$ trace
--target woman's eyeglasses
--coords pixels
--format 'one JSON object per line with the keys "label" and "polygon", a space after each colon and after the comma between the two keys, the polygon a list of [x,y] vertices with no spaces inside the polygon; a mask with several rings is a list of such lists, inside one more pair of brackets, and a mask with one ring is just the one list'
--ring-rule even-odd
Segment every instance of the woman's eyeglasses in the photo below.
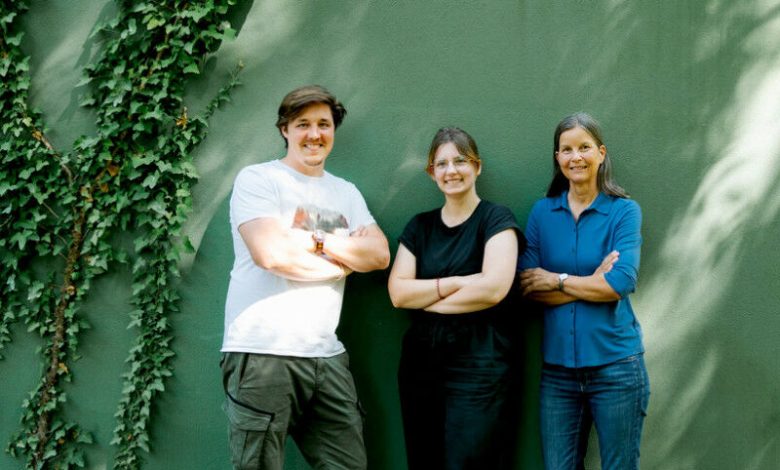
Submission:
{"label": "woman's eyeglasses", "polygon": [[435,171],[440,172],[446,171],[450,164],[454,166],[456,170],[464,169],[473,162],[479,162],[479,160],[475,158],[467,156],[459,155],[450,160],[446,159],[442,159],[434,161],[429,167],[431,169]]}

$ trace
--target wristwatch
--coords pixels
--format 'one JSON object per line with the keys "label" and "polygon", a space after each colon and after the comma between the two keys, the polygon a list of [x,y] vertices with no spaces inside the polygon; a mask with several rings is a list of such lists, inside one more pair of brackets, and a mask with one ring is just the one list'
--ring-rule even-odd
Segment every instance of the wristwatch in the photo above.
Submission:
{"label": "wristwatch", "polygon": [[563,292],[564,282],[570,276],[566,273],[562,273],[558,275],[558,290]]}
{"label": "wristwatch", "polygon": [[323,252],[325,233],[323,230],[317,229],[312,233],[312,238],[315,244],[315,254],[322,254]]}

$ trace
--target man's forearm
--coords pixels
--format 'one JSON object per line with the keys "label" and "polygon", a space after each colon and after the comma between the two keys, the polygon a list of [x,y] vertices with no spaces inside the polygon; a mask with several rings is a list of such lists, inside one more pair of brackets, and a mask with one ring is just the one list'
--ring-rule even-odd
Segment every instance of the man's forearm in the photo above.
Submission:
{"label": "man's forearm", "polygon": [[310,260],[292,263],[285,265],[278,265],[267,270],[278,276],[295,281],[312,282],[332,280],[339,279],[349,274],[351,270],[345,268],[334,262],[329,261],[321,257],[310,255]]}
{"label": "man's forearm", "polygon": [[349,270],[345,271],[339,264],[314,253],[314,243],[312,239],[312,233],[303,230],[284,228],[274,219],[258,220],[247,223],[239,227],[239,231],[250,252],[253,260],[256,265],[279,276],[298,281],[319,281],[335,279],[348,274]]}
{"label": "man's forearm", "polygon": [[348,237],[328,234],[323,245],[324,253],[335,260],[358,272],[367,272],[379,269],[385,269],[389,264],[390,256],[387,241],[381,234],[370,234],[363,236],[354,236]]}
{"label": "man's forearm", "polygon": [[300,246],[295,246],[295,241],[285,247],[279,246],[275,254],[263,268],[279,276],[296,281],[321,281],[337,279],[346,275],[351,271],[341,266],[338,262],[313,253]]}

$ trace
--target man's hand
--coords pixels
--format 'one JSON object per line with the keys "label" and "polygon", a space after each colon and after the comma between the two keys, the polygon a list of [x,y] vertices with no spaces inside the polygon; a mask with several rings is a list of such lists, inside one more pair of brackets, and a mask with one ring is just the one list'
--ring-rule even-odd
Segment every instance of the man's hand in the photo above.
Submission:
{"label": "man's hand", "polygon": [[379,227],[375,223],[367,226],[359,226],[348,235],[327,234],[323,247],[324,253],[354,271],[361,272],[366,272],[378,269],[385,269],[389,263],[390,255],[386,238]]}

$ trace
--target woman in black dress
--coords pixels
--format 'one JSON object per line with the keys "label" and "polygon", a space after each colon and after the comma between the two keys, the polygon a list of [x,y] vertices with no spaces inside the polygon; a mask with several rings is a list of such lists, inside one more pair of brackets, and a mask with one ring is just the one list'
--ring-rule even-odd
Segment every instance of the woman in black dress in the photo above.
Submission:
{"label": "woman in black dress", "polygon": [[408,223],[399,239],[399,247],[387,287],[394,306],[410,310],[412,323],[404,338],[399,373],[399,385],[409,470],[507,468],[516,416],[512,409],[514,375],[509,318],[513,313],[505,299],[513,283],[518,252],[526,244],[511,210],[481,199],[476,192],[476,181],[482,170],[482,163],[474,140],[460,128],[445,128],[438,131],[430,147],[427,171],[444,195],[444,207],[418,214]]}

